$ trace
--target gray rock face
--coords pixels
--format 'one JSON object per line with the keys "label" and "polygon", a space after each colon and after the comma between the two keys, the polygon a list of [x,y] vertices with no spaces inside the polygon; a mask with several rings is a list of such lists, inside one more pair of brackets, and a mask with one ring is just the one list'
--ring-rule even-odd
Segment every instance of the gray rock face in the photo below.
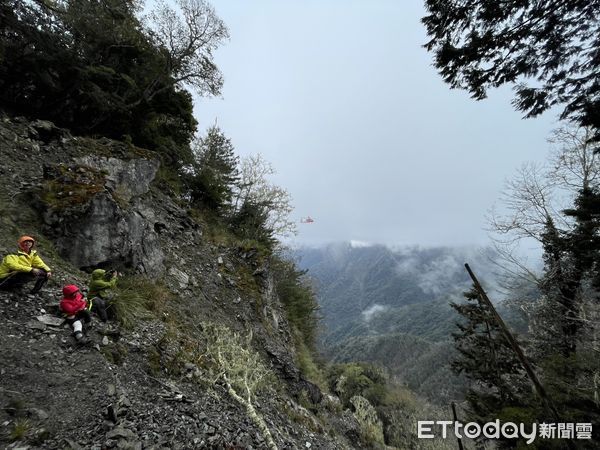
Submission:
{"label": "gray rock face", "polygon": [[134,197],[140,196],[147,193],[159,167],[158,161],[143,159],[135,159],[127,161],[115,158],[106,158],[95,156],[86,156],[75,159],[77,163],[97,169],[107,173],[105,186],[113,195],[118,197],[122,201],[128,202]]}
{"label": "gray rock face", "polygon": [[174,267],[171,267],[168,272],[171,277],[178,283],[179,287],[183,289],[187,287],[189,283],[189,276],[185,273],[178,269]]}
{"label": "gray rock face", "polygon": [[[164,270],[163,263],[164,256],[152,224],[144,219],[142,215],[136,211],[135,207],[130,210],[121,210],[115,201],[108,194],[104,193],[95,196],[89,203],[85,211],[79,217],[72,217],[68,222],[62,221],[61,226],[62,231],[56,239],[56,244],[58,251],[77,267],[90,267],[113,264],[130,266],[141,272],[153,275],[160,274]],[[52,219],[46,221],[52,223]]]}
{"label": "gray rock face", "polygon": [[57,212],[50,208],[45,215],[45,221],[53,230],[56,246],[63,257],[75,265],[82,268],[111,265],[133,267],[139,272],[154,276],[164,273],[164,256],[154,224],[155,212],[139,197],[147,193],[158,168],[158,162],[141,159],[137,160],[123,161],[115,158],[83,157],[77,159],[79,164],[107,174],[105,180],[105,190],[94,195],[83,204]]}
{"label": "gray rock face", "polygon": [[265,282],[265,288],[263,292],[263,315],[266,320],[270,320],[274,329],[279,330],[281,324],[283,320],[279,305],[280,305],[279,300],[275,292],[275,283],[272,275],[267,275]]}

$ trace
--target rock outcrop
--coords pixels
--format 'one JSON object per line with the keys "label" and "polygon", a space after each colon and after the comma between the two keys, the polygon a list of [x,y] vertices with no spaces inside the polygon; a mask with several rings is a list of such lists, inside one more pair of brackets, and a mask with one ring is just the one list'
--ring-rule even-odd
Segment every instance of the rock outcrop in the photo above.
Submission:
{"label": "rock outcrop", "polygon": [[133,159],[126,161],[111,157],[84,156],[76,159],[74,166],[45,167],[44,176],[43,205],[45,209],[44,220],[60,254],[74,265],[83,269],[90,267],[126,267],[151,276],[160,276],[164,271],[164,254],[161,248],[156,230],[157,214],[144,196],[148,194],[158,168],[158,162],[144,159]]}

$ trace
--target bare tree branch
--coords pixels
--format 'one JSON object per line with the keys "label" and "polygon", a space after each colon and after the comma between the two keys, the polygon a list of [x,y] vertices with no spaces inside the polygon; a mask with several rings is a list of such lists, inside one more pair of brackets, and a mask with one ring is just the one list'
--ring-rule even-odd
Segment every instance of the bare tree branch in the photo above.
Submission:
{"label": "bare tree branch", "polygon": [[547,225],[552,222],[558,233],[564,233],[571,229],[574,220],[562,213],[571,204],[583,188],[595,188],[600,186],[600,155],[597,154],[600,144],[591,142],[592,130],[584,128],[564,127],[554,131],[549,141],[553,146],[547,165],[528,163],[523,165],[512,179],[508,180],[500,200],[500,206],[493,208],[488,216],[489,230],[496,249],[505,263],[505,271],[509,274],[538,283],[540,279],[524,260],[515,254],[519,244],[527,238],[542,244]]}

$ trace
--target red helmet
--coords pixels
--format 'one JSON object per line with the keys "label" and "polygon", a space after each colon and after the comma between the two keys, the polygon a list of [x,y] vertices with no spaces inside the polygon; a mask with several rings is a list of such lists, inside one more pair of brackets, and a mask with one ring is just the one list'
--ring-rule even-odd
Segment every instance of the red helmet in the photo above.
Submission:
{"label": "red helmet", "polygon": [[74,295],[75,293],[79,291],[79,288],[75,285],[67,285],[63,287],[63,293],[64,297],[70,297]]}

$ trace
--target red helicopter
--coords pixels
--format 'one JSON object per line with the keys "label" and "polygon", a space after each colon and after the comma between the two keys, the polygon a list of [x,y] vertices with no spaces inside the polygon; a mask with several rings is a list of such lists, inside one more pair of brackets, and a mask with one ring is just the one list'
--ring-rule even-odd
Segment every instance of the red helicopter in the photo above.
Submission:
{"label": "red helicopter", "polygon": [[308,224],[316,222],[314,220],[314,219],[309,216],[305,217],[307,218],[301,218],[301,221],[299,222],[303,223]]}

